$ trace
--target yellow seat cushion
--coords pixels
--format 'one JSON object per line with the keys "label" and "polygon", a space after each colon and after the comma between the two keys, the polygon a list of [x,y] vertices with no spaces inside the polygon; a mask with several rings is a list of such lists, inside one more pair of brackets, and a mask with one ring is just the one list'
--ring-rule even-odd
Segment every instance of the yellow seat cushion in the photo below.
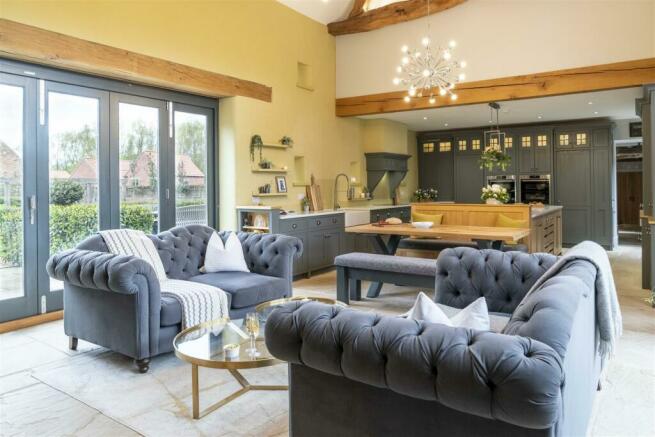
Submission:
{"label": "yellow seat cushion", "polygon": [[502,214],[498,214],[496,222],[496,227],[523,228],[529,228],[528,220],[513,219]]}
{"label": "yellow seat cushion", "polygon": [[412,212],[412,222],[433,222],[434,225],[438,225],[442,223],[443,218],[443,214],[429,214],[414,212]]}

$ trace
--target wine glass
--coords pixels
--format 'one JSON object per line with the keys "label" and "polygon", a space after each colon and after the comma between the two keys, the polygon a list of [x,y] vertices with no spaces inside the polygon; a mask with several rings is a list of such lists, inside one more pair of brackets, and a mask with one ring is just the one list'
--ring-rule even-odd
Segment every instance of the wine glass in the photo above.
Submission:
{"label": "wine glass", "polygon": [[259,323],[259,318],[257,313],[247,313],[245,317],[245,331],[249,334],[250,338],[250,347],[246,350],[252,357],[256,357],[261,354],[257,351],[255,340],[259,333],[260,324]]}

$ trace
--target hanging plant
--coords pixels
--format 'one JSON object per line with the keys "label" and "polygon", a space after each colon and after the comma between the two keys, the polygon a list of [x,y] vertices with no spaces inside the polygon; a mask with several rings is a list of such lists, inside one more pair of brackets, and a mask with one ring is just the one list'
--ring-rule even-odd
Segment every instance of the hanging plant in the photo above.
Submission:
{"label": "hanging plant", "polygon": [[486,169],[491,172],[495,167],[497,167],[504,171],[508,168],[511,163],[511,157],[507,154],[495,147],[491,146],[485,148],[484,152],[482,154],[479,162],[481,169]]}
{"label": "hanging plant", "polygon": [[260,135],[255,134],[251,137],[250,148],[250,157],[252,162],[256,161],[255,160],[255,150],[258,149],[259,151],[259,159],[261,162],[263,158],[262,153],[263,146],[263,142]]}

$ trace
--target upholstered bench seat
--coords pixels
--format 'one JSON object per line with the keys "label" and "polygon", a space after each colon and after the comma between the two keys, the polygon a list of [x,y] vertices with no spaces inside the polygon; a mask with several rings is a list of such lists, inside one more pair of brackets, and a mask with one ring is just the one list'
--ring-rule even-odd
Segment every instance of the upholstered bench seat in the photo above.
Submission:
{"label": "upholstered bench seat", "polygon": [[429,276],[434,278],[436,273],[436,262],[432,259],[427,259],[365,253],[354,252],[335,257],[335,265],[340,266],[390,272]]}
{"label": "upholstered bench seat", "polygon": [[432,259],[427,259],[377,254],[353,252],[335,257],[335,263],[337,270],[337,299],[348,304],[350,298],[361,300],[361,280],[375,281],[368,290],[367,297],[378,297],[383,283],[392,283],[398,285],[418,286],[428,288],[433,288],[436,274],[436,261]]}

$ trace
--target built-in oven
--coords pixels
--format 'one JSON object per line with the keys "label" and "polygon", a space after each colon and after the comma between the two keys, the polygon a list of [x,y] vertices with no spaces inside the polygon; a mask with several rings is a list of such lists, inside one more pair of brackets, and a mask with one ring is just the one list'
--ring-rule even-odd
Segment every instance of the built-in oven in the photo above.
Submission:
{"label": "built-in oven", "polygon": [[490,185],[496,184],[501,186],[507,189],[509,197],[508,203],[512,203],[512,204],[516,202],[516,177],[513,175],[496,175],[492,176],[487,176],[487,184]]}
{"label": "built-in oven", "polygon": [[523,175],[519,177],[520,185],[520,198],[522,203],[530,203],[539,202],[545,204],[550,204],[550,195],[551,179],[550,175]]}

